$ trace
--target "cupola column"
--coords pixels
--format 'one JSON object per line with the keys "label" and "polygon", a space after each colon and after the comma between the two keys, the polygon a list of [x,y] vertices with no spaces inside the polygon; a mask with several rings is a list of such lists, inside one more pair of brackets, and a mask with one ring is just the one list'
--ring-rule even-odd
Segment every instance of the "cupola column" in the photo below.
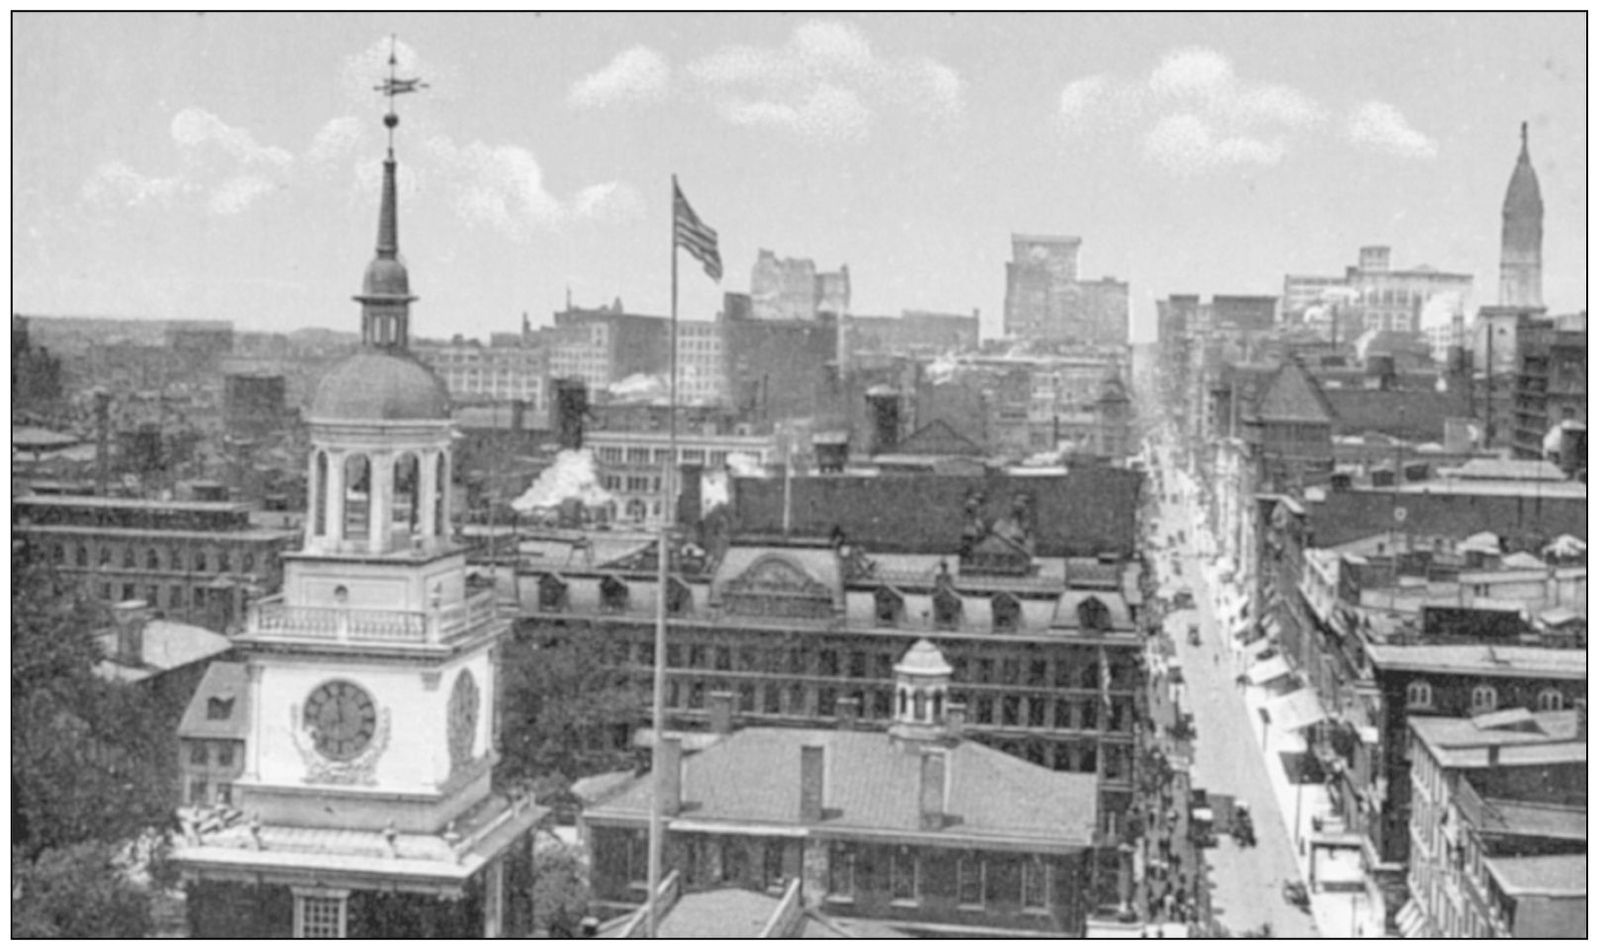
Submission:
{"label": "cupola column", "polygon": [[323,486],[323,496],[313,502],[324,502],[326,530],[323,539],[326,548],[337,549],[345,534],[345,499],[347,487],[345,481],[346,457],[343,451],[327,450],[328,462],[326,466],[326,481]]}
{"label": "cupola column", "polygon": [[427,451],[420,454],[418,484],[416,488],[419,496],[419,522],[417,527],[419,535],[426,537],[434,537],[438,535],[436,527],[437,503],[437,466],[441,451]]}
{"label": "cupola column", "polygon": [[394,457],[389,451],[370,454],[369,529],[368,545],[370,553],[381,554],[389,550],[392,525],[392,502],[394,467]]}

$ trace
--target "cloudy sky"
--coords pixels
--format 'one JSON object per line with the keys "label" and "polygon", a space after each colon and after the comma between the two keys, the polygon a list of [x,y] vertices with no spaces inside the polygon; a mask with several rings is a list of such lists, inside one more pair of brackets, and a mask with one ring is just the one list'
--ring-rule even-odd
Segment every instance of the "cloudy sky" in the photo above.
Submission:
{"label": "cloudy sky", "polygon": [[356,328],[355,292],[373,245],[385,109],[374,91],[394,31],[404,75],[421,75],[432,88],[399,101],[402,245],[413,275],[416,333],[439,336],[513,329],[524,311],[541,325],[570,293],[581,306],[622,299],[631,312],[668,312],[670,173],[704,219],[719,230],[727,276],[721,288],[683,259],[681,313],[707,319],[724,289],[745,291],[758,248],[851,269],[856,313],[981,310],[985,333],[999,331],[1010,232],[1080,235],[1084,276],[1128,278],[1140,337],[1148,333],[1156,295],[1279,292],[1284,273],[1341,273],[1362,244],[1390,244],[1397,267],[1424,264],[1475,275],[1474,303],[1492,303],[1497,284],[1500,206],[1525,119],[1545,201],[1546,299],[1554,312],[1584,308],[1586,36],[1581,15],[778,15],[15,15],[13,25],[13,312],[230,319],[243,329]]}

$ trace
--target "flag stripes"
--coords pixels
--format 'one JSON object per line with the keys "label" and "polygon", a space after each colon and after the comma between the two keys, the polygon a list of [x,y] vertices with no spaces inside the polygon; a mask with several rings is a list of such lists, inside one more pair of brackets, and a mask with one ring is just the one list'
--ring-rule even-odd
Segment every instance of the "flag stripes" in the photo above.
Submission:
{"label": "flag stripes", "polygon": [[717,231],[703,223],[686,200],[676,181],[674,185],[674,202],[673,223],[675,244],[685,249],[702,264],[705,271],[716,282],[722,280],[722,264],[718,248]]}

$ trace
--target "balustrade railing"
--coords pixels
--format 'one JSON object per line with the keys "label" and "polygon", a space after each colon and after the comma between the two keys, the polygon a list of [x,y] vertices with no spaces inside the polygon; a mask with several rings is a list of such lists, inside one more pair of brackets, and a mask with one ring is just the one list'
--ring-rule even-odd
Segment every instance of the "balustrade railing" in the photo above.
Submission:
{"label": "balustrade railing", "polygon": [[360,642],[386,644],[414,644],[439,643],[470,630],[495,617],[496,601],[494,592],[485,592],[463,601],[431,610],[397,610],[288,605],[278,596],[253,603],[248,622],[249,633],[272,637]]}

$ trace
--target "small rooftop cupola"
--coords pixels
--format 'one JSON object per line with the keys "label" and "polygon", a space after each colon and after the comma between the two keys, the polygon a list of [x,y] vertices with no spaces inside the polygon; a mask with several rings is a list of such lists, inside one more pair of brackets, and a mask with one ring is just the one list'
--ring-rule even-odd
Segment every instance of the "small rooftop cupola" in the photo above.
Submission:
{"label": "small rooftop cupola", "polygon": [[394,109],[394,95],[415,91],[426,86],[418,79],[397,79],[394,45],[389,59],[390,74],[386,81],[375,88],[387,96],[390,105],[382,121],[387,129],[387,151],[383,166],[382,195],[375,257],[365,271],[361,294],[353,298],[362,304],[362,340],[365,347],[405,351],[408,345],[410,303],[417,298],[411,294],[406,266],[399,256],[398,213],[394,132],[400,121]]}
{"label": "small rooftop cupola", "polygon": [[952,677],[952,669],[940,650],[929,640],[922,638],[913,645],[894,668],[896,695],[895,721],[891,731],[894,736],[918,740],[934,740],[947,735],[945,716],[948,701],[948,687]]}

